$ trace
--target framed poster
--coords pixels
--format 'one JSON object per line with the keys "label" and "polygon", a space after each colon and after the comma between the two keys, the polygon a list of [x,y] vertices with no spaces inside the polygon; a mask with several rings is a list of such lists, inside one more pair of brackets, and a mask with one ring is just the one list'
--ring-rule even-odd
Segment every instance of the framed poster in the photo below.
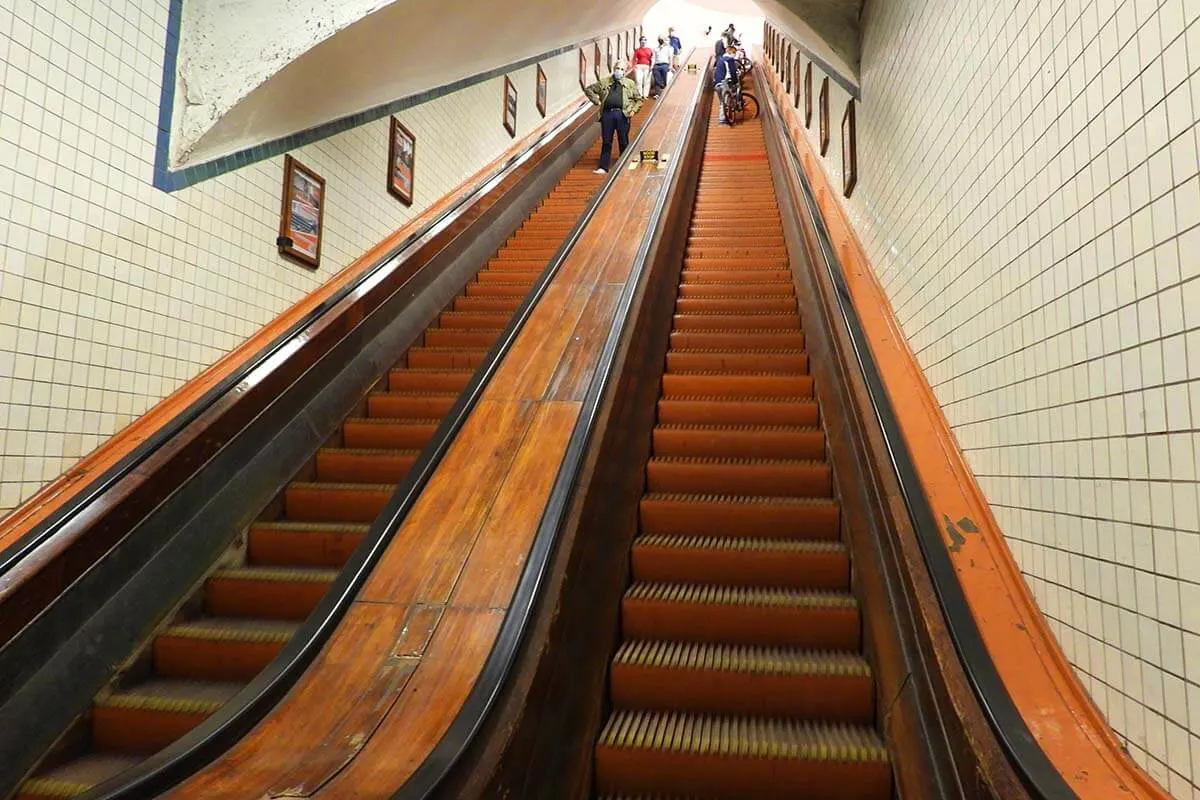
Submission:
{"label": "framed poster", "polygon": [[413,196],[415,161],[415,136],[393,115],[390,125],[387,190],[406,205],[413,205]]}
{"label": "framed poster", "polygon": [[319,267],[323,222],[325,180],[314,172],[297,161],[290,155],[285,155],[280,227],[277,243],[280,254],[313,268]]}
{"label": "framed poster", "polygon": [[517,113],[517,91],[510,79],[506,75],[504,86],[504,96],[503,123],[505,128],[514,139],[516,135]]}
{"label": "framed poster", "polygon": [[579,82],[581,89],[586,89],[588,84],[587,79],[587,64],[586,53],[581,47],[579,53]]}
{"label": "framed poster", "polygon": [[606,74],[611,74],[614,62],[612,40],[610,37],[606,37]]}
{"label": "framed poster", "polygon": [[820,154],[823,157],[826,153],[828,148],[830,132],[829,129],[829,80],[826,76],[822,82],[819,98]]}
{"label": "framed poster", "polygon": [[799,108],[801,100],[802,90],[802,85],[801,64],[802,60],[798,51],[794,64],[794,88],[795,90],[793,98],[794,102],[794,108]]}
{"label": "framed poster", "polygon": [[601,74],[601,50],[598,41],[594,43],[594,72],[596,80],[600,80]]}
{"label": "framed poster", "polygon": [[788,43],[785,50],[785,59],[783,67],[785,87],[786,93],[790,95],[793,89],[792,80],[793,71],[792,66],[793,53],[791,44]]}
{"label": "framed poster", "polygon": [[857,178],[855,105],[854,98],[849,98],[842,122],[842,132],[843,192],[845,197],[849,198],[856,184]]}
{"label": "framed poster", "polygon": [[803,92],[804,96],[804,124],[806,129],[811,128],[811,124],[813,112],[812,91],[812,64],[810,61],[805,68]]}
{"label": "framed poster", "polygon": [[545,72],[540,64],[538,64],[536,74],[536,95],[535,100],[537,109],[543,118],[546,116],[548,89],[548,80]]}

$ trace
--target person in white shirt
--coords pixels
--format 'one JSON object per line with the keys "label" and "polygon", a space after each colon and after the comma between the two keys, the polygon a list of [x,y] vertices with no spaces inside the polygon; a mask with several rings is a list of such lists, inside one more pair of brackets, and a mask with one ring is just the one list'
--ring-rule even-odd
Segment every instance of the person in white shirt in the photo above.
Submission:
{"label": "person in white shirt", "polygon": [[655,90],[659,93],[666,88],[672,59],[674,54],[673,48],[666,37],[660,36],[658,40],[658,47],[655,53],[654,75],[655,83]]}

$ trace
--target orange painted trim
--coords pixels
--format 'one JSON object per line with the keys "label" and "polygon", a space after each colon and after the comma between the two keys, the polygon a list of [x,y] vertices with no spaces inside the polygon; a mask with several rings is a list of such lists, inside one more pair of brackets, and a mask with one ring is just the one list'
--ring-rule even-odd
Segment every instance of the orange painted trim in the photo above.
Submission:
{"label": "orange painted trim", "polygon": [[932,509],[949,521],[971,520],[978,532],[962,532],[958,549],[950,554],[984,641],[1000,675],[1035,738],[1072,789],[1082,798],[1153,798],[1165,800],[1171,796],[1131,759],[1086,691],[1060,647],[1022,577],[1006,541],[923,372],[910,349],[901,326],[839,199],[805,134],[803,123],[774,70],[766,70],[789,134],[795,142],[841,262],[852,297]]}
{"label": "orange painted trim", "polygon": [[119,431],[61,475],[0,520],[0,550],[15,543],[68,502],[97,478],[162,429],[210,390],[251,360],[287,329],[374,265],[408,236],[487,180],[498,167],[528,146],[532,140],[573,114],[583,104],[572,104],[548,119],[461,184],[266,325],[244,342]]}

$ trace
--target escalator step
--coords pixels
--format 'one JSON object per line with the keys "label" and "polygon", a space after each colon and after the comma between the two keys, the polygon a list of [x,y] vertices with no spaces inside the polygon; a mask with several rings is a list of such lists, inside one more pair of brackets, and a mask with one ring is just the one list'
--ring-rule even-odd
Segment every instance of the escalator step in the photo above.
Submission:
{"label": "escalator step", "polygon": [[367,396],[367,412],[370,417],[380,418],[421,419],[440,418],[450,411],[459,396],[458,392],[375,392]]}
{"label": "escalator step", "polygon": [[388,390],[394,392],[450,392],[459,393],[466,387],[474,373],[471,368],[453,369],[433,369],[403,368],[390,370],[388,376]]}
{"label": "escalator step", "polygon": [[805,344],[804,332],[793,329],[760,329],[758,330],[675,331],[670,334],[670,345],[673,350],[753,350],[758,349],[803,351]]}
{"label": "escalator step", "polygon": [[696,425],[731,425],[742,424],[763,425],[816,426],[819,420],[819,408],[814,399],[801,397],[755,398],[700,397],[661,398],[658,403],[658,419],[661,424]]}
{"label": "escalator step", "polygon": [[710,584],[634,583],[625,594],[621,607],[621,627],[623,638],[791,646],[821,649],[856,650],[860,647],[860,623],[858,605],[854,596],[848,593],[768,587],[748,587]]}
{"label": "escalator step", "polygon": [[623,643],[614,659],[610,679],[613,706],[618,708],[720,714],[793,716],[869,724],[874,711],[871,669],[863,656],[849,652],[819,651],[782,647],[635,640]]}
{"label": "escalator step", "polygon": [[407,367],[415,369],[469,370],[473,373],[485,360],[489,351],[487,348],[453,348],[411,347],[407,354]]}
{"label": "escalator step", "polygon": [[765,459],[674,457],[654,457],[647,463],[647,490],[652,493],[705,494],[729,493],[740,495],[797,497],[830,497],[832,493],[832,473],[828,463],[818,461]]}
{"label": "escalator step", "polygon": [[213,714],[242,688],[243,684],[164,680],[153,680],[97,700],[93,706],[92,723],[93,746],[98,750],[134,753],[153,753],[179,738]]}
{"label": "escalator step", "polygon": [[444,311],[439,317],[439,325],[443,328],[475,330],[490,330],[503,329],[511,315],[505,312],[470,312]]}
{"label": "escalator step", "polygon": [[154,668],[157,675],[168,678],[202,681],[229,682],[249,682],[276,656],[298,627],[295,623],[265,620],[207,618],[202,620],[172,625],[156,636],[153,645]]}
{"label": "escalator step", "polygon": [[787,426],[723,425],[719,426],[660,424],[653,431],[654,454],[661,457],[689,457],[822,460],[826,457],[825,433],[817,426]]}
{"label": "escalator step", "polygon": [[293,522],[280,522],[258,523],[250,527],[247,542],[247,561],[257,566],[342,567],[362,541],[369,529],[368,524],[348,524]]}
{"label": "escalator step", "polygon": [[139,756],[132,756],[110,752],[86,754],[67,763],[49,770],[37,777],[23,782],[16,796],[16,800],[45,800],[74,797],[134,766],[143,759]]}
{"label": "escalator step", "polygon": [[747,272],[773,273],[779,271],[786,271],[790,269],[790,261],[787,255],[766,256],[766,255],[745,256],[734,259],[715,255],[709,256],[702,256],[694,253],[690,253],[685,256],[684,263],[684,272],[693,271],[697,272],[710,271],[725,272],[731,270]]}
{"label": "escalator step", "polygon": [[682,297],[677,300],[676,309],[677,313],[713,312],[741,313],[746,312],[774,312],[794,314],[797,307],[796,300],[792,296],[781,297],[772,295],[762,296],[750,296],[736,295],[720,297]]}
{"label": "escalator step", "polygon": [[672,373],[668,372],[662,377],[663,397],[707,396],[731,398],[794,397],[809,398],[813,396],[813,380],[810,376],[772,373],[723,374],[716,372],[686,372]]}
{"label": "escalator step", "polygon": [[746,297],[783,297],[792,298],[793,308],[795,307],[794,290],[790,280],[776,280],[772,281],[761,280],[751,283],[725,283],[711,282],[703,283],[689,282],[680,286],[679,297],[685,299],[714,298],[731,296]]}
{"label": "escalator step", "polygon": [[453,305],[454,311],[506,312],[510,314],[520,306],[524,298],[519,296],[508,296],[494,297],[471,295],[459,295],[454,301]]}
{"label": "escalator step", "polygon": [[737,537],[660,535],[647,534],[635,539],[631,558],[633,580],[642,582],[703,583],[848,591],[850,587],[850,559],[845,545],[839,541],[796,539],[761,539]]}
{"label": "escalator step", "polygon": [[787,313],[766,311],[762,312],[745,311],[741,312],[716,312],[705,312],[676,313],[673,319],[675,330],[691,330],[780,329],[801,330],[800,317],[794,312]]}
{"label": "escalator step", "polygon": [[838,505],[829,499],[771,497],[767,498],[669,494],[647,494],[640,501],[639,514],[642,531],[654,534],[740,536],[752,538],[780,538],[837,539],[840,533],[840,515]]}
{"label": "escalator step", "polygon": [[738,265],[727,264],[719,267],[695,269],[684,269],[681,274],[681,284],[687,286],[707,284],[726,285],[739,282],[750,283],[767,282],[792,284],[792,276],[789,270],[785,268],[763,269],[743,269]]}
{"label": "escalator step", "polygon": [[422,449],[431,441],[439,423],[439,419],[426,419],[351,418],[343,424],[343,437],[345,445],[352,448],[401,449]]}
{"label": "escalator step", "polygon": [[206,581],[204,591],[204,610],[209,616],[299,621],[304,619],[313,611],[337,576],[337,570],[309,568],[249,567],[237,567],[216,570]]}
{"label": "escalator step", "polygon": [[[498,285],[531,287],[541,274],[541,268],[532,268],[528,271],[512,270],[491,270],[485,269],[476,275],[476,280],[479,285]],[[544,268],[544,264],[540,266]]]}
{"label": "escalator step", "polygon": [[395,484],[403,480],[420,454],[419,450],[323,448],[316,453],[316,479],[321,482],[376,484]]}
{"label": "escalator step", "polygon": [[426,331],[424,337],[424,346],[429,347],[491,347],[500,337],[504,329],[500,327],[482,329],[446,328],[432,328]]}
{"label": "escalator step", "polygon": [[[468,283],[465,289],[467,296],[492,297],[518,297],[523,300],[531,288],[532,281],[498,281],[481,281]],[[512,273],[502,273],[507,276]]]}
{"label": "escalator step", "polygon": [[596,782],[600,793],[647,793],[670,792],[707,797],[734,798],[780,798],[881,800],[891,797],[891,771],[887,752],[875,731],[865,726],[797,720],[638,711],[622,711],[612,715],[602,731],[596,753]]}
{"label": "escalator step", "polygon": [[373,521],[382,511],[396,488],[391,484],[319,483],[293,482],[287,486],[284,492],[284,508],[287,519],[298,521],[360,523]]}
{"label": "escalator step", "polygon": [[737,372],[760,373],[777,372],[799,374],[807,374],[809,369],[808,355],[803,350],[759,349],[725,350],[721,349],[677,349],[673,347],[667,354],[667,370],[674,373],[691,372]]}

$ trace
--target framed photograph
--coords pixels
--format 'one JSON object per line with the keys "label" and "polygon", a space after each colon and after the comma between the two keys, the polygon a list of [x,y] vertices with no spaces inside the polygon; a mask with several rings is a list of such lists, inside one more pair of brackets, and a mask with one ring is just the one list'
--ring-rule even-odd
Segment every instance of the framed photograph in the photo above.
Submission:
{"label": "framed photograph", "polygon": [[535,100],[537,109],[543,118],[546,116],[548,91],[548,80],[545,72],[540,64],[538,64],[536,74],[536,96]]}
{"label": "framed photograph", "polygon": [[510,79],[506,75],[504,85],[504,95],[503,124],[511,137],[515,138],[516,134],[517,118],[517,91]]}
{"label": "framed photograph", "polygon": [[612,72],[614,62],[612,40],[610,37],[606,37],[606,74]]}
{"label": "framed photograph", "polygon": [[280,254],[313,268],[319,268],[323,222],[325,180],[289,155],[285,155],[283,189],[279,235],[277,242]]}
{"label": "framed photograph", "polygon": [[824,77],[822,83],[819,97],[820,155],[823,156],[827,153],[830,137],[829,124],[829,77]]}
{"label": "framed photograph", "polygon": [[387,190],[404,204],[411,206],[413,202],[413,196],[415,161],[415,136],[393,115],[390,125]]}
{"label": "framed photograph", "polygon": [[602,56],[600,47],[598,41],[594,43],[594,72],[596,80],[600,80],[601,74],[601,58]]}
{"label": "framed photograph", "polygon": [[842,126],[843,192],[845,197],[849,198],[856,184],[857,176],[855,101],[850,97],[843,117]]}
{"label": "framed photograph", "polygon": [[804,124],[806,129],[811,128],[811,124],[813,112],[812,62],[809,62],[805,69],[803,90],[804,98]]}
{"label": "framed photograph", "polygon": [[800,106],[802,91],[802,82],[801,67],[802,59],[798,52],[794,64],[794,87],[795,91],[793,96],[794,104],[794,108],[799,108]]}
{"label": "framed photograph", "polygon": [[632,31],[626,30],[624,33],[624,58],[628,60],[632,58]]}
{"label": "framed photograph", "polygon": [[586,89],[588,84],[587,77],[587,64],[586,53],[581,47],[579,53],[579,82],[581,89]]}

